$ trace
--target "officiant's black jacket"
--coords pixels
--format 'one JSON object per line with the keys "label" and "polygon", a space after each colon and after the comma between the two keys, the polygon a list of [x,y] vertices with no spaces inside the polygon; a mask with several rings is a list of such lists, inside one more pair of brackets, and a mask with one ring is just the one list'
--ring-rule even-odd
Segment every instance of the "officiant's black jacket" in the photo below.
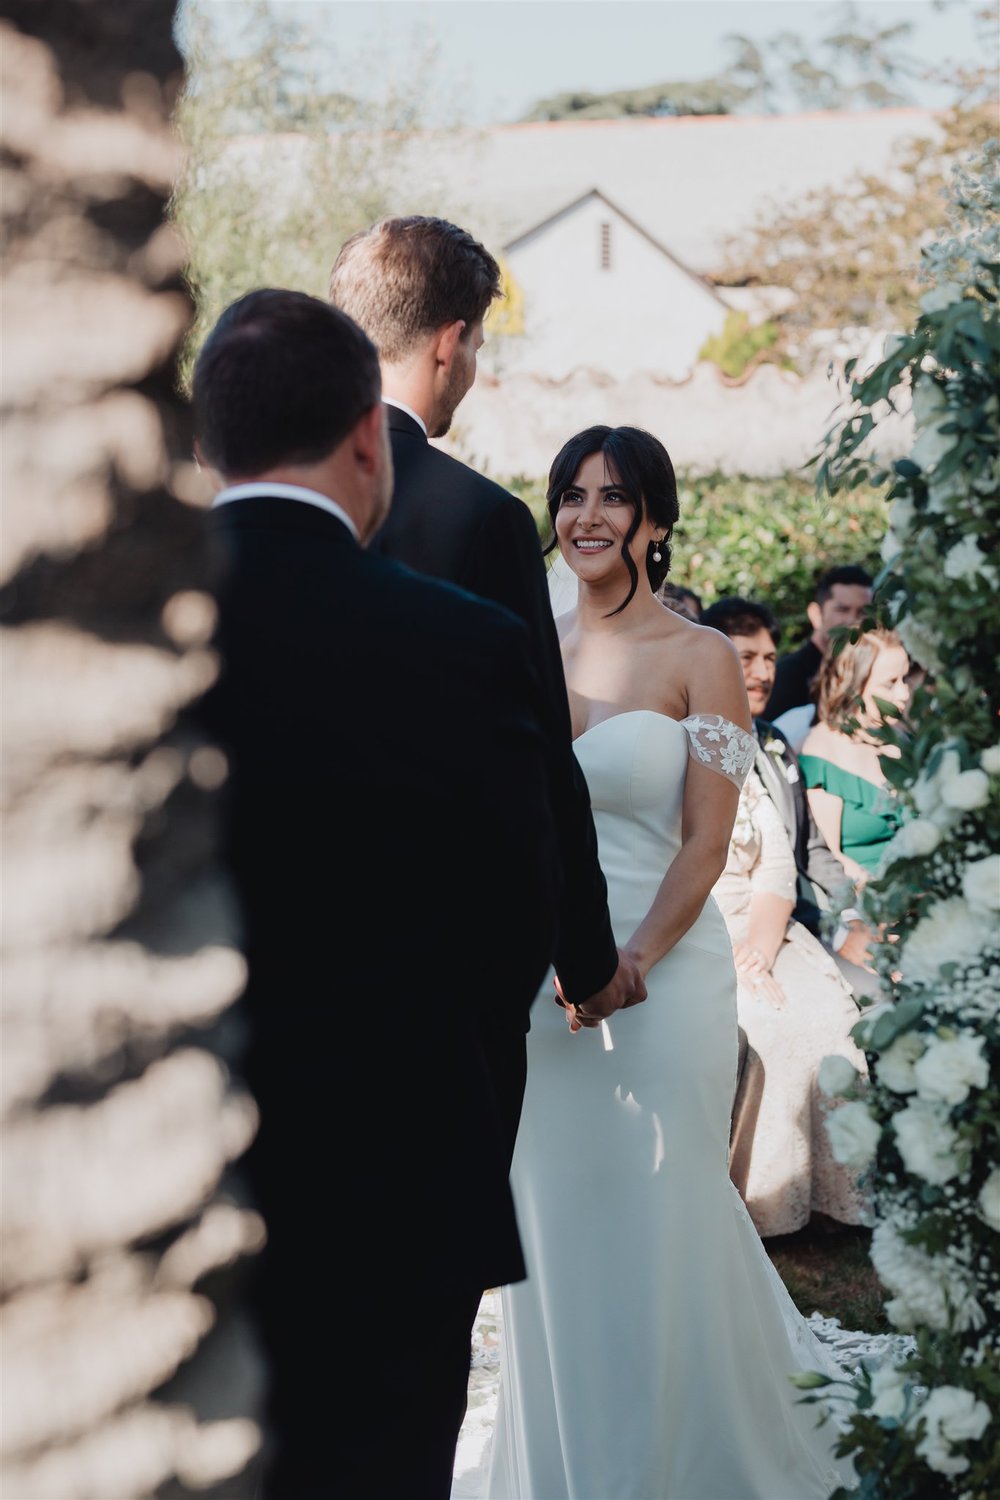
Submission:
{"label": "officiant's black jacket", "polygon": [[373,544],[379,551],[427,575],[449,581],[515,612],[528,626],[533,660],[542,685],[544,725],[548,748],[550,801],[562,860],[563,890],[553,961],[567,995],[580,1001],[607,985],[617,968],[617,952],[608,914],[606,884],[599,865],[588,788],[572,749],[572,729],[557,632],[552,614],[538,534],[530,511],[517,497],[429,443],[418,423],[398,408],[386,404],[396,481],[392,509]]}
{"label": "officiant's black jacket", "polygon": [[381,1273],[390,1246],[408,1286],[479,1290],[522,1277],[524,1269],[508,1183],[509,1127],[494,1079],[493,1052],[523,1046],[528,1012],[551,955],[558,873],[537,704],[540,695],[521,622],[498,608],[362,549],[339,519],[307,503],[264,496],[233,501],[210,513],[218,564],[220,678],[203,703],[202,719],[230,757],[231,771],[225,797],[226,849],[243,912],[250,1042],[241,1067],[262,1111],[260,1130],[248,1157],[254,1194],[268,1224],[270,1254],[293,1275],[336,1266],[343,1296],[351,1296],[349,1271]]}

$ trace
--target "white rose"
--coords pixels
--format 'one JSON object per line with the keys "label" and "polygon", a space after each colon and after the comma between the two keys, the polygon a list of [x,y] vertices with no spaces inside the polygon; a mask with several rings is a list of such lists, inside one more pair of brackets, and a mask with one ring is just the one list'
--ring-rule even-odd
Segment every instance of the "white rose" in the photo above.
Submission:
{"label": "white rose", "polygon": [[984,750],[980,757],[980,766],[984,772],[994,775],[1000,775],[1000,743]]}
{"label": "white rose", "polygon": [[970,907],[986,914],[1000,910],[1000,855],[995,854],[966,864],[962,877],[962,887],[963,893]]}
{"label": "white rose", "polygon": [[913,615],[902,615],[896,625],[896,632],[914,661],[927,668],[928,672],[939,672],[941,668],[941,659],[937,647],[937,636],[933,628],[923,620],[919,620]]}
{"label": "white rose", "polygon": [[977,1198],[980,1216],[987,1225],[996,1232],[1000,1232],[1000,1168],[994,1168],[983,1185]]}
{"label": "white rose", "polygon": [[915,1064],[914,1070],[919,1098],[954,1105],[965,1101],[972,1087],[985,1088],[989,1078],[988,1062],[982,1055],[985,1038],[964,1032],[950,1038],[931,1037],[923,1054]]}
{"label": "white rose", "polygon": [[818,1071],[818,1084],[823,1093],[831,1097],[846,1094],[855,1083],[860,1075],[852,1063],[841,1055],[829,1055],[823,1058]]}
{"label": "white rose", "polygon": [[903,1416],[906,1405],[906,1397],[905,1390],[908,1378],[892,1364],[886,1364],[879,1367],[874,1373],[871,1380],[873,1400],[870,1410],[875,1417],[887,1419],[898,1420]]}
{"label": "white rose", "polygon": [[913,501],[907,497],[901,496],[892,502],[889,509],[889,524],[891,529],[901,537],[905,537],[913,525],[916,509]]}
{"label": "white rose", "polygon": [[914,423],[919,430],[939,422],[947,411],[947,398],[942,384],[930,377],[918,374],[914,384],[912,400],[912,408]]}
{"label": "white rose", "polygon": [[968,1271],[954,1265],[946,1255],[930,1255],[906,1242],[889,1220],[876,1223],[871,1242],[871,1260],[880,1281],[894,1296],[885,1306],[889,1319],[897,1328],[913,1330],[922,1325],[935,1330],[951,1329],[960,1332],[985,1327],[986,1316],[975,1295],[975,1284]]}
{"label": "white rose", "polygon": [[833,1111],[825,1123],[834,1158],[842,1164],[860,1170],[866,1167],[874,1157],[882,1129],[872,1117],[864,1103],[852,1101]]}
{"label": "white rose", "polygon": [[986,565],[986,559],[978,544],[977,537],[969,532],[947,552],[943,565],[943,572],[946,577],[956,580],[967,578],[972,579],[978,577]]}
{"label": "white rose", "polygon": [[902,540],[890,526],[884,537],[880,547],[880,556],[883,563],[891,565],[902,552]]}
{"label": "white rose", "polygon": [[962,1473],[970,1467],[968,1458],[954,1453],[954,1444],[980,1439],[991,1421],[991,1410],[970,1391],[954,1386],[942,1386],[932,1390],[925,1403],[918,1409],[913,1421],[923,1419],[926,1431],[915,1449],[935,1471],[947,1475]]}
{"label": "white rose", "polygon": [[921,433],[914,445],[910,457],[925,474],[933,471],[954,446],[955,434],[943,435],[937,427],[927,427]]}
{"label": "white rose", "polygon": [[922,1055],[925,1043],[922,1034],[910,1031],[896,1037],[891,1046],[878,1057],[876,1065],[876,1075],[879,1084],[898,1094],[908,1094],[916,1091],[917,1083],[914,1071],[914,1063]]}
{"label": "white rose", "polygon": [[905,942],[899,961],[899,968],[908,981],[932,983],[938,980],[941,965],[958,959],[971,960],[981,952],[990,938],[989,925],[983,922],[981,914],[974,912],[963,898],[957,896],[936,902],[913,930]]}
{"label": "white rose", "polygon": [[962,300],[964,290],[961,284],[950,281],[944,281],[923,295],[919,300],[919,304],[922,311],[929,314],[944,311],[954,303]]}
{"label": "white rose", "polygon": [[910,820],[903,825],[892,839],[883,856],[883,863],[887,867],[899,859],[923,857],[932,853],[941,840],[941,831],[931,819],[918,817]]}
{"label": "white rose", "polygon": [[912,1101],[893,1117],[892,1124],[896,1137],[898,1148],[907,1172],[935,1185],[942,1185],[958,1175],[963,1166],[956,1158],[957,1133],[948,1122],[947,1110],[941,1106],[924,1101]]}
{"label": "white rose", "polygon": [[987,803],[989,795],[989,786],[987,774],[978,768],[961,772],[941,788],[942,800],[947,807],[966,811],[975,810]]}

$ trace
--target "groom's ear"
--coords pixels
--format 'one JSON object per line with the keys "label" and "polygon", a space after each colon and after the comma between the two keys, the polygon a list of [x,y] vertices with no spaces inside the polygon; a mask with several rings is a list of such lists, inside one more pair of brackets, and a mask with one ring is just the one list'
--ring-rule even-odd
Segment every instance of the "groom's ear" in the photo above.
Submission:
{"label": "groom's ear", "polygon": [[467,326],[465,320],[460,319],[442,326],[435,336],[434,348],[435,362],[446,371],[450,368],[458,343]]}

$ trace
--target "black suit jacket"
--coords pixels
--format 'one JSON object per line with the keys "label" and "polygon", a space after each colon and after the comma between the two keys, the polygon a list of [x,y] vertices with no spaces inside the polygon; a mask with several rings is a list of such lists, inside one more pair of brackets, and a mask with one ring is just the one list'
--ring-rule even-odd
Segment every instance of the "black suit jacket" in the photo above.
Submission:
{"label": "black suit jacket", "polygon": [[767,721],[772,721],[791,708],[805,705],[811,701],[811,686],[822,664],[822,653],[809,638],[797,650],[782,657],[777,661],[774,685],[764,710]]}
{"label": "black suit jacket", "polygon": [[754,719],[754,730],[758,743],[755,763],[765,788],[780,812],[793,850],[797,872],[797,902],[792,916],[819,937],[822,913],[831,909],[831,896],[845,883],[843,868],[826,843],[816,824],[809,807],[805,784],[796,754],[784,735],[776,726],[764,719]]}
{"label": "black suit jacket", "polygon": [[543,721],[548,750],[550,801],[562,860],[563,894],[558,913],[558,934],[552,957],[567,996],[581,1001],[605,986],[617,968],[617,953],[608,914],[606,884],[600,868],[588,789],[572,748],[572,730],[559,644],[549,599],[545,568],[534,520],[526,506],[506,490],[430,444],[419,425],[403,411],[386,404],[396,479],[390,516],[372,543],[380,552],[432,577],[447,580],[513,611],[528,627],[531,651],[544,696]]}
{"label": "black suit jacket", "polygon": [[[506,612],[362,549],[338,519],[303,502],[265,497],[231,501],[210,514],[219,557],[219,648],[224,669],[203,707],[203,719],[230,756],[231,773],[225,800],[227,854],[244,914],[250,1039],[243,1068],[261,1109],[261,1128],[248,1156],[252,1188],[269,1226],[269,1253],[287,1274],[307,1276],[332,1265],[348,1297],[352,1275],[383,1274],[386,1246],[401,1245],[408,1284],[475,1291],[522,1277],[524,1269],[507,1177],[511,1131],[494,1077],[493,1055],[523,1044],[528,1012],[551,953],[558,878],[535,680],[523,625]],[[333,1236],[318,1230],[332,1211]]]}

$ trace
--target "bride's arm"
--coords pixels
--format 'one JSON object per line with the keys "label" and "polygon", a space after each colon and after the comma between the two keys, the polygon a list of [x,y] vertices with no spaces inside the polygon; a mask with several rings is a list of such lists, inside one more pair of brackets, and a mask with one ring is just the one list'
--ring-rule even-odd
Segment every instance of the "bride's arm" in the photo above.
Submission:
{"label": "bride's arm", "polygon": [[[682,814],[682,846],[665,875],[649,910],[624,947],[645,977],[653,965],[671,949],[696,921],[708,896],[725,866],[739,799],[739,785],[717,770],[710,768],[689,757]],[[748,732],[752,724],[738,656],[727,638],[717,635],[711,643],[703,643],[692,677],[698,682],[689,691],[689,714],[720,715]]]}

